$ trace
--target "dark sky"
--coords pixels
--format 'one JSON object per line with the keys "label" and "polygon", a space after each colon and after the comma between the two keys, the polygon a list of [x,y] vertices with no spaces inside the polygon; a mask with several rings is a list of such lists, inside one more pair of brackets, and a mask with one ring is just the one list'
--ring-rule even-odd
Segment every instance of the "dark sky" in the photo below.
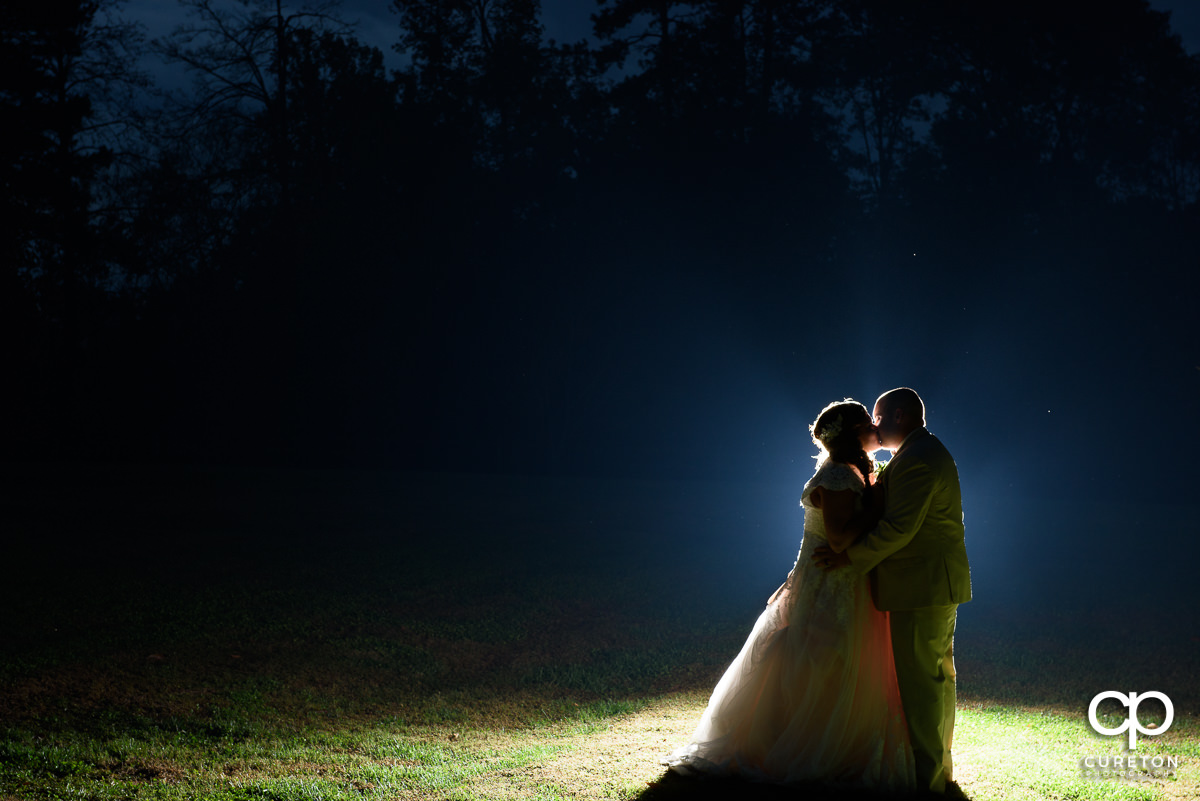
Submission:
{"label": "dark sky", "polygon": [[[661,273],[638,301],[652,311],[604,344],[609,357],[630,363],[667,363],[679,374],[657,383],[672,389],[652,398],[640,397],[636,385],[606,388],[612,402],[595,401],[592,438],[626,442],[632,436],[686,474],[732,473],[758,479],[808,471],[805,426],[825,402],[848,395],[868,402],[889,387],[910,384],[929,396],[931,426],[959,443],[982,472],[1017,473],[1026,487],[1045,485],[1044,461],[1014,467],[1013,461],[1048,435],[1075,441],[1081,459],[1097,460],[1135,404],[1146,392],[1184,414],[1200,370],[1167,318],[1185,313],[1178,296],[1153,285],[1130,290],[1143,268],[1133,256],[1126,272],[1098,272],[1078,243],[1057,243],[1040,252],[1014,253],[1011,271],[978,275],[968,262],[949,275],[943,266],[952,247],[969,262],[972,247],[994,247],[995,243],[893,242],[863,259],[856,274],[839,278],[864,295],[861,311],[875,322],[865,329],[837,329],[842,322],[815,306],[805,286],[784,287],[762,277],[812,270],[801,248],[769,248],[761,252],[731,250],[731,270],[693,270],[688,253],[631,234],[628,245],[632,259],[646,259],[646,273]],[[395,59],[396,22],[386,0],[346,0],[343,16],[358,22],[359,36]],[[569,41],[588,36],[593,2],[543,1],[547,36]],[[177,5],[159,0],[129,0],[127,14],[146,23],[152,36],[165,34],[183,18]],[[1200,5],[1188,0],[1155,0],[1154,7],[1171,11],[1190,51],[1200,42]],[[1081,492],[1098,484],[1092,471],[1079,470],[1056,478]],[[810,354],[819,347],[843,353],[849,369],[830,369],[831,357],[813,365]],[[480,429],[462,427],[463,448],[473,448],[492,424],[479,422]],[[1011,430],[1000,443],[983,431],[1004,418]],[[1108,467],[1108,479],[1130,470],[1130,459],[1118,459]],[[660,429],[629,433],[635,420]],[[631,470],[641,457],[630,453]],[[1147,300],[1162,297],[1161,309]]]}
{"label": "dark sky", "polygon": [[[398,57],[391,49],[396,40],[395,16],[390,10],[390,0],[344,0],[342,7],[344,18],[358,23],[358,34],[363,41],[380,49],[392,65],[398,63]],[[589,0],[542,0],[543,18],[547,37],[562,42],[571,42],[590,37],[591,31],[590,15],[599,7]],[[127,0],[127,16],[144,23],[153,37],[168,33],[185,18],[179,6],[170,0]],[[1154,0],[1149,4],[1154,9],[1171,12],[1174,30],[1182,37],[1186,50],[1193,53],[1200,49],[1200,4],[1194,0]]]}
{"label": "dark sky", "polygon": [[[575,41],[589,36],[591,32],[590,16],[598,6],[588,0],[543,0],[542,4],[547,37],[564,42]],[[364,38],[381,48],[394,42],[392,15],[388,10],[390,3],[386,0],[345,0],[343,7],[348,18],[360,20]],[[1171,11],[1174,28],[1181,36],[1188,51],[1195,52],[1200,48],[1200,4],[1192,0],[1155,0],[1149,5],[1158,10]],[[141,0],[142,4],[150,5],[154,0]]]}
{"label": "dark sky", "polygon": [[[868,330],[829,331],[838,320],[814,308],[803,286],[790,293],[762,277],[792,272],[806,256],[793,248],[731,254],[743,264],[723,273],[692,270],[684,252],[662,253],[662,244],[630,237],[630,254],[661,275],[642,300],[653,310],[645,329],[614,337],[608,352],[633,362],[646,354],[637,337],[655,342],[661,358],[679,372],[675,392],[650,400],[610,388],[615,404],[625,404],[643,420],[665,419],[682,435],[648,431],[643,439],[676,448],[670,460],[700,474],[726,470],[752,477],[775,476],[786,470],[808,471],[807,452],[798,458],[796,443],[806,440],[804,427],[824,402],[847,395],[868,401],[892,385],[911,384],[931,397],[931,426],[960,441],[982,469],[1011,470],[1003,451],[1024,449],[1047,432],[1080,424],[1077,444],[1083,458],[1098,458],[1109,435],[1086,428],[1105,424],[1090,387],[1119,377],[1115,389],[1105,390],[1116,407],[1106,416],[1115,429],[1128,412],[1116,410],[1147,390],[1169,405],[1186,402],[1200,370],[1159,314],[1186,314],[1176,295],[1162,294],[1165,305],[1157,311],[1144,300],[1164,292],[1158,286],[1129,291],[1142,266],[1131,262],[1125,274],[1097,273],[1083,253],[1063,244],[1039,253],[1015,254],[1011,272],[999,275],[975,275],[969,263],[950,276],[940,267],[931,275],[924,264],[945,265],[948,242],[894,242],[861,263],[859,273],[844,279],[874,296],[862,306],[875,322]],[[343,16],[357,21],[359,36],[395,60],[396,25],[387,0],[346,0]],[[543,0],[547,36],[568,41],[588,36],[593,2]],[[184,19],[178,5],[160,0],[129,0],[126,14],[145,23],[151,36],[163,35]],[[1200,42],[1200,4],[1185,0],[1155,0],[1153,7],[1173,12],[1177,29],[1192,52]],[[848,355],[851,373],[810,362],[809,354],[820,337]],[[980,434],[981,418],[1010,417],[1018,426],[1001,446]],[[612,427],[614,438],[631,417],[612,407],[595,419],[597,428]],[[1095,481],[1082,471],[1065,479],[1077,489]],[[1038,485],[1039,467],[1022,467],[1027,484]],[[888,333],[898,318],[920,322],[900,328],[912,334]],[[1109,468],[1116,475],[1127,469],[1124,458]],[[713,420],[736,420],[736,425],[713,425]],[[902,282],[899,268],[914,277]],[[670,346],[687,358],[672,358]],[[879,266],[879,256],[895,266]]]}
{"label": "dark sky", "polygon": [[[757,248],[730,246],[717,270],[714,257],[640,232],[622,233],[629,262],[621,275],[639,275],[603,331],[581,332],[595,341],[591,350],[568,354],[568,369],[597,375],[597,394],[569,399],[588,431],[563,430],[563,448],[574,451],[573,467],[658,479],[718,477],[783,487],[760,512],[776,533],[781,553],[794,546],[798,489],[811,473],[813,452],[806,429],[824,403],[850,396],[870,404],[880,392],[902,384],[917,387],[929,405],[929,427],[949,445],[961,467],[973,541],[972,557],[1001,577],[1008,568],[1029,580],[1024,555],[1101,569],[1107,554],[1119,559],[1145,541],[1180,565],[1200,540],[1191,453],[1194,448],[1200,369],[1192,323],[1195,275],[1165,275],[1154,252],[1129,253],[1120,259],[1091,251],[1086,226],[1069,238],[995,256],[999,242],[960,242],[952,230],[935,239],[862,243],[862,257],[839,272],[822,274],[821,255],[775,231],[776,240]],[[490,381],[522,380],[535,366],[515,348],[495,361],[503,375],[464,379],[438,403],[462,404],[457,437],[444,442],[444,465],[470,471],[479,452],[520,442],[520,425],[545,425],[537,416],[485,408]],[[359,39],[382,50],[395,67],[396,24],[387,0],[346,0],[343,17],[357,21]],[[547,37],[573,42],[590,34],[591,1],[543,0]],[[161,37],[184,19],[177,5],[163,0],[128,0],[127,14]],[[1151,7],[1169,11],[1189,53],[1200,51],[1200,4],[1190,0],[1156,0]],[[386,387],[363,403],[383,421],[391,398],[407,389]],[[490,331],[479,331],[478,350],[502,349]]]}

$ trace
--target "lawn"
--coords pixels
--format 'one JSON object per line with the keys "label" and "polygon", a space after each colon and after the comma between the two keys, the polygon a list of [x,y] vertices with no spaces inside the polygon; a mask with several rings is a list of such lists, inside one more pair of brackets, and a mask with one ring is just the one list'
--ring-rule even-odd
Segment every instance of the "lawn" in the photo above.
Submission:
{"label": "lawn", "polygon": [[[5,628],[0,659],[0,798],[319,799],[785,798],[780,789],[666,776],[657,759],[688,738],[716,680],[799,545],[762,507],[775,505],[779,491],[750,486],[330,472],[277,473],[195,469],[8,467],[3,498]],[[1085,596],[1001,592],[1003,576],[980,565],[976,601],[962,608],[957,646],[960,690],[956,751],[959,788],[970,799],[1111,798],[1179,799],[1200,797],[1200,640],[1190,588],[1175,581],[1138,604],[1128,591],[1107,603]],[[1088,700],[1107,690],[1167,692],[1176,716],[1166,733],[1140,737],[1137,754],[1178,759],[1175,775],[1153,781],[1088,780],[1080,773],[1081,758],[1120,754],[1120,738],[1099,737],[1086,722]],[[1114,701],[1100,707],[1109,727],[1124,719]],[[1148,703],[1140,713],[1144,725],[1163,715]],[[808,798],[850,797],[806,787]]]}

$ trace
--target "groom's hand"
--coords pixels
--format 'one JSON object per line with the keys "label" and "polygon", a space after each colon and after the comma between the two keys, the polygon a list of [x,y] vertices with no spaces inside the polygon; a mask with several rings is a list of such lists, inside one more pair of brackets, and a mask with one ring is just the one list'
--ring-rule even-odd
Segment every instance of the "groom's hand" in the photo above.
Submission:
{"label": "groom's hand", "polygon": [[813,562],[819,567],[827,571],[846,566],[851,565],[851,560],[845,552],[838,553],[828,546],[820,546],[814,550],[812,557]]}

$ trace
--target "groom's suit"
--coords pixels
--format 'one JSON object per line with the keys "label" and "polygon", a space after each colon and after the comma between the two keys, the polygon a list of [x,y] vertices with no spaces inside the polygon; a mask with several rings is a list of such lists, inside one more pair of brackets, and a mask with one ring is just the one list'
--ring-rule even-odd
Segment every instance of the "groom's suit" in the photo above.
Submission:
{"label": "groom's suit", "polygon": [[872,595],[879,610],[889,612],[897,677],[914,752],[919,786],[942,793],[952,770],[950,751],[953,731],[955,702],[953,643],[957,604],[971,600],[970,572],[965,547],[961,493],[958,473],[953,458],[937,438],[923,428],[910,433],[882,474],[880,484],[885,493],[884,514],[878,526],[845,551],[855,569],[869,571]]}

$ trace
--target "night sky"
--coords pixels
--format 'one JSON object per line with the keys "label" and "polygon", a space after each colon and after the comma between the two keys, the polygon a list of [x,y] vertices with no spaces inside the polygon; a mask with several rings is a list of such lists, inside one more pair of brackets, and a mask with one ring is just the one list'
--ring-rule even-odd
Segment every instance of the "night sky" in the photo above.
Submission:
{"label": "night sky", "polygon": [[[341,17],[355,24],[356,35],[366,43],[381,50],[390,65],[399,66],[404,59],[391,48],[397,40],[395,20],[388,0],[346,0],[341,5]],[[591,18],[597,7],[591,0],[542,0],[542,19],[546,38],[564,43],[593,38]],[[144,24],[150,37],[164,36],[186,19],[186,13],[175,3],[164,0],[126,0],[125,15]],[[1200,47],[1200,6],[1188,0],[1155,0],[1149,4],[1152,9],[1171,12],[1172,28],[1181,37],[1188,52],[1195,53]],[[165,70],[161,75],[166,78],[168,74]]]}
{"label": "night sky", "polygon": [[[596,9],[595,4],[586,0],[542,0],[543,24],[548,38],[564,43],[591,37],[592,33],[590,18]],[[347,0],[341,4],[345,19],[358,22],[356,29],[363,40],[387,52],[395,41],[394,17],[388,0]],[[143,21],[153,37],[168,32],[186,16],[174,3],[155,0],[126,0],[127,17]],[[1200,8],[1186,0],[1156,0],[1148,5],[1153,9],[1172,12],[1172,28],[1181,36],[1188,51],[1195,52],[1200,45]]]}
{"label": "night sky", "polygon": [[[928,425],[955,454],[963,479],[969,546],[985,582],[1009,582],[1026,552],[1098,559],[1134,541],[1152,541],[1179,565],[1196,554],[1200,507],[1192,467],[1200,386],[1200,355],[1194,330],[1196,275],[1155,249],[1156,235],[1148,227],[1121,252],[1093,244],[1100,233],[1085,219],[1035,238],[977,240],[953,224],[864,233],[841,250],[856,255],[830,263],[809,219],[783,220],[761,237],[714,231],[702,242],[658,238],[652,214],[613,233],[595,279],[565,280],[559,294],[501,292],[485,317],[437,306],[421,378],[412,382],[389,357],[411,345],[381,314],[363,346],[341,362],[353,381],[353,401],[325,404],[346,386],[336,374],[313,389],[302,438],[341,437],[347,444],[335,466],[654,480],[712,481],[772,487],[771,510],[761,510],[782,553],[795,545],[795,501],[813,466],[807,427],[824,404],[849,396],[871,405],[880,392],[903,384],[919,390],[928,405]],[[358,1],[342,6],[363,42],[384,51],[388,65],[397,66],[395,22],[386,2]],[[589,35],[590,2],[543,2],[546,37],[573,42]],[[160,0],[130,0],[125,13],[161,37],[182,20],[178,8]],[[560,313],[557,326],[529,336],[522,324],[564,293],[587,300],[588,314]],[[1175,30],[1193,54],[1200,46],[1200,9],[1192,2],[1152,3],[1174,13]],[[558,243],[527,251],[528,258],[556,262],[567,277],[595,243]],[[790,191],[811,214],[823,203],[799,182]],[[270,360],[301,358],[284,342],[262,347]],[[178,72],[152,67],[162,85],[186,87]],[[491,274],[502,275],[524,257],[506,250]],[[311,343],[332,341],[315,321],[304,329]],[[313,234],[335,246],[339,230],[316,227]],[[187,419],[170,422],[176,431],[188,431]]]}

